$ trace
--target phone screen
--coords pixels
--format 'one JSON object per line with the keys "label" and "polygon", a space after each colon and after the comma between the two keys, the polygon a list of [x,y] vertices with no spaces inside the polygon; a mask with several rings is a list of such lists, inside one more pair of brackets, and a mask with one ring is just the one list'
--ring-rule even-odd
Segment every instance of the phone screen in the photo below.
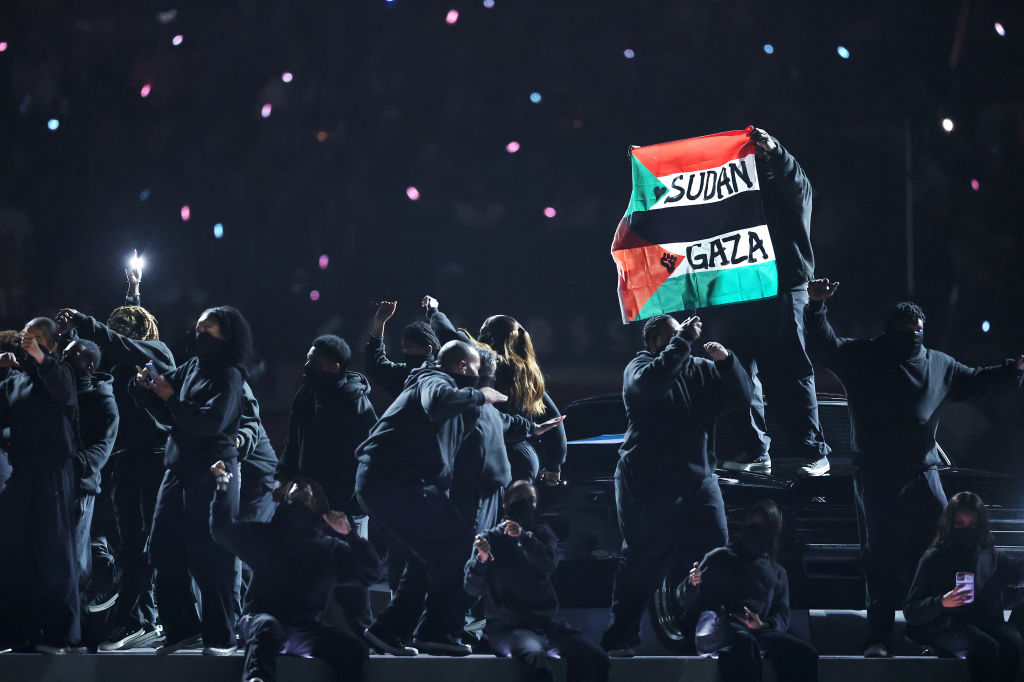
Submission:
{"label": "phone screen", "polygon": [[957,589],[964,585],[969,586],[970,590],[964,603],[973,603],[974,599],[974,574],[970,572],[958,572],[955,577]]}

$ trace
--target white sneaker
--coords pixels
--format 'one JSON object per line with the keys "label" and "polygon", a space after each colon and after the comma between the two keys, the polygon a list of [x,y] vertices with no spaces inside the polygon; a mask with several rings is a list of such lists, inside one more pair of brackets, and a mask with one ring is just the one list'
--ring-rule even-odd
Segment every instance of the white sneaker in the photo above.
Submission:
{"label": "white sneaker", "polygon": [[364,638],[377,650],[382,653],[386,653],[395,656],[417,656],[420,652],[415,648],[406,645],[396,639],[392,641],[385,638],[374,633],[371,628],[367,628],[363,634]]}
{"label": "white sneaker", "polygon": [[216,647],[208,646],[203,649],[202,654],[206,656],[229,656],[233,654],[237,651],[237,646],[233,645],[229,647]]}
{"label": "white sneaker", "polygon": [[823,456],[818,459],[813,461],[809,461],[799,468],[798,473],[801,476],[814,477],[827,475],[830,471],[830,464],[827,457]]}
{"label": "white sneaker", "polygon": [[98,645],[98,651],[103,652],[122,650],[141,647],[154,642],[162,636],[162,626],[158,625],[151,629],[141,626],[135,626],[131,627],[121,626],[114,628],[105,640]]}

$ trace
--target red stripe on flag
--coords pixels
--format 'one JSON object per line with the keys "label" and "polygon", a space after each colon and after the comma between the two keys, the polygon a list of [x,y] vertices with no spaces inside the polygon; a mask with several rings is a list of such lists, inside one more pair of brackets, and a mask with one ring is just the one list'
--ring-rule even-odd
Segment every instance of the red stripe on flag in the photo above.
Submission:
{"label": "red stripe on flag", "polygon": [[664,283],[683,257],[677,256],[663,265],[663,259],[667,253],[659,244],[613,251],[612,255],[618,269],[618,292],[625,323],[633,321],[650,298]]}
{"label": "red stripe on flag", "polygon": [[[636,148],[631,151],[639,162],[657,177],[718,167],[754,152],[754,144],[749,137],[752,126],[744,130],[730,131],[694,138]],[[687,162],[680,162],[683,157]]]}

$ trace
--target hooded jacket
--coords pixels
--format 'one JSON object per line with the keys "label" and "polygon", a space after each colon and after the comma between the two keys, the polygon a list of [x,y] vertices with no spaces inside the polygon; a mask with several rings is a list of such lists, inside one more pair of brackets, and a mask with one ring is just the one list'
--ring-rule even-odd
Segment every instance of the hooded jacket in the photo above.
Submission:
{"label": "hooded jacket", "polygon": [[[406,382],[412,372],[418,368],[403,362],[393,362],[387,357],[385,343],[382,337],[375,337],[370,335],[365,347],[365,370],[370,379],[383,386],[385,390],[393,396],[397,396],[404,388]],[[422,366],[435,366],[434,355],[427,358]]]}
{"label": "hooded jacket", "polygon": [[45,353],[43,361],[38,364],[30,358],[21,363],[21,371],[13,372],[0,384],[0,430],[10,427],[10,436],[6,446],[10,463],[13,468],[39,466],[60,466],[76,456],[78,448],[74,424],[78,407],[76,387],[73,371],[68,363],[58,362],[51,354]]}
{"label": "hooded jacket", "polygon": [[795,159],[776,139],[772,138],[778,146],[763,159],[759,153],[756,158],[762,202],[776,258],[780,291],[800,286],[814,277],[814,255],[811,242],[812,189],[810,181]]}
{"label": "hooded jacket", "polygon": [[243,385],[243,405],[237,437],[243,486],[257,485],[262,480],[272,476],[278,464],[278,458],[271,444],[261,420],[259,405],[247,381]]}
{"label": "hooded jacket", "polygon": [[843,384],[847,394],[851,421],[851,444],[855,464],[870,471],[896,470],[903,474],[924,470],[941,463],[935,438],[942,406],[946,400],[961,401],[1012,390],[1020,387],[1024,373],[1018,371],[1014,361],[1008,359],[1001,365],[975,369],[961,364],[947,354],[923,347],[910,357],[898,355],[885,335],[876,339],[850,339],[838,337],[829,323],[824,302],[812,300],[805,310],[805,324],[808,346],[815,358],[832,370]]}
{"label": "hooded jacket", "polygon": [[708,445],[713,438],[716,417],[724,412],[749,406],[752,392],[751,380],[731,351],[727,359],[717,362],[692,356],[689,341],[678,332],[658,355],[642,349],[624,370],[623,397],[626,409],[627,427],[620,453],[623,462],[632,473],[644,475],[648,480],[672,484],[685,482],[698,483],[715,473],[716,460]]}
{"label": "hooded jacket", "polygon": [[765,556],[755,556],[747,551],[737,542],[710,551],[701,561],[702,583],[696,588],[685,580],[684,599],[688,606],[697,608],[701,611],[713,611],[722,616],[736,616],[743,613],[744,606],[757,614],[765,627],[781,632],[787,632],[790,620],[789,589],[787,572],[779,563]]}
{"label": "hooded jacket", "polygon": [[377,420],[377,416],[369,400],[370,386],[364,375],[350,371],[334,375],[327,373],[319,374],[305,381],[296,394],[291,409],[288,440],[277,468],[278,477],[284,479],[296,476],[313,478],[323,486],[333,509],[355,512],[353,497],[357,464],[355,450],[367,437]]}
{"label": "hooded jacket", "polygon": [[443,490],[450,489],[455,455],[463,439],[475,424],[485,400],[482,392],[474,388],[458,388],[453,377],[434,365],[424,365],[411,373],[403,390],[372,429],[367,439],[356,450],[357,457],[374,475],[391,472],[403,472],[411,474],[428,485],[436,485]]}
{"label": "hooded jacket", "polygon": [[78,400],[79,410],[78,426],[80,438],[80,448],[77,454],[77,468],[79,475],[79,493],[95,495],[101,492],[101,471],[113,451],[119,428],[119,414],[113,388],[114,380],[112,376],[105,373],[97,372],[90,375],[80,375],[79,380]]}
{"label": "hooded jacket", "polygon": [[[90,316],[79,313],[74,318],[78,336],[94,342],[100,347],[102,354],[101,366],[113,376],[113,390],[121,421],[114,450],[148,451],[161,450],[166,446],[169,429],[167,425],[160,422],[137,404],[130,394],[129,385],[137,373],[136,366],[142,366],[152,361],[158,374],[165,375],[175,368],[175,361],[169,348],[160,340],[138,340],[119,334]],[[135,299],[129,299],[126,303],[130,305],[141,305]]]}

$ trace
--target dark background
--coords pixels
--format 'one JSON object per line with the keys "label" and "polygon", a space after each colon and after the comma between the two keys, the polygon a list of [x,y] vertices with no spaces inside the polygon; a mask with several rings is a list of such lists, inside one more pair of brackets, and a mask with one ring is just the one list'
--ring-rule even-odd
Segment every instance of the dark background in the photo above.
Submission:
{"label": "dark background", "polygon": [[[419,298],[430,292],[457,321],[474,330],[488,313],[511,313],[531,331],[556,402],[620,390],[620,371],[639,343],[639,329],[620,324],[609,244],[631,190],[626,148],[756,125],[776,135],[800,161],[814,184],[814,237],[819,273],[844,282],[832,308],[834,325],[843,335],[874,335],[886,304],[912,295],[928,312],[926,343],[972,364],[989,364],[1024,351],[1020,301],[1021,158],[1024,145],[1024,13],[1020,2],[693,2],[497,0],[490,10],[479,1],[349,0],[174,2],[7,0],[0,10],[0,168],[0,328],[20,328],[29,317],[70,305],[103,319],[124,295],[123,265],[134,247],[147,257],[142,298],[160,321],[162,336],[184,357],[183,339],[203,307],[228,303],[241,309],[253,325],[258,351],[251,374],[274,444],[281,446],[289,404],[309,341],[320,332],[341,333],[354,346],[358,368],[373,300],[396,298],[401,302],[387,338],[395,351],[399,327],[419,315]],[[1020,395],[947,409],[941,438],[954,457],[1017,471],[1024,461]],[[910,149],[915,268],[907,279],[905,162]],[[704,312],[706,337],[716,339],[714,309]],[[422,193],[418,202],[406,198],[409,185]],[[522,144],[515,155],[504,150],[512,139]],[[956,125],[949,134],[940,125],[947,115]],[[832,378],[820,375],[821,388],[835,389]]]}

